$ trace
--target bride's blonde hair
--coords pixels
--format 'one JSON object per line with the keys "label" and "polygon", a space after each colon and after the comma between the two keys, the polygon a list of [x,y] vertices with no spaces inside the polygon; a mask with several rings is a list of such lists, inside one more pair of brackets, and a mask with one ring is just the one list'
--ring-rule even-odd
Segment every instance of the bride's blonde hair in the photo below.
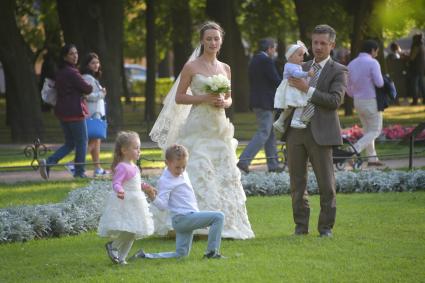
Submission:
{"label": "bride's blonde hair", "polygon": [[[202,41],[205,31],[211,29],[219,31],[219,33],[220,33],[222,40],[225,34],[225,33],[221,26],[217,23],[213,21],[204,22],[199,31],[200,39],[200,41]],[[204,50],[204,46],[202,44],[201,46],[199,57],[200,56],[203,54]]]}

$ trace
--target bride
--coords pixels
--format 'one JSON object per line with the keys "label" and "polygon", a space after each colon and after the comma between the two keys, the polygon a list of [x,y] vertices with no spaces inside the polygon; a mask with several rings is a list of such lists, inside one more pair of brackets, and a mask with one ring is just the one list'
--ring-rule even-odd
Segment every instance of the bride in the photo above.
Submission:
{"label": "bride", "polygon": [[[225,75],[230,81],[231,75],[230,66],[216,59],[221,46],[224,33],[221,27],[215,22],[206,22],[200,30],[200,45],[183,68],[179,77],[164,102],[164,106],[150,134],[151,138],[163,149],[174,143],[182,144],[189,150],[189,161],[186,169],[194,189],[200,210],[222,211],[225,215],[225,222],[222,236],[226,238],[243,239],[253,238],[254,234],[249,221],[245,204],[246,198],[240,179],[240,172],[236,165],[237,161],[236,154],[237,140],[233,138],[234,128],[226,116],[224,109],[230,107],[232,103],[231,92],[219,95],[205,93],[205,86],[209,77],[219,74]],[[154,215],[155,226],[162,225]],[[155,230],[161,230],[158,226]]]}

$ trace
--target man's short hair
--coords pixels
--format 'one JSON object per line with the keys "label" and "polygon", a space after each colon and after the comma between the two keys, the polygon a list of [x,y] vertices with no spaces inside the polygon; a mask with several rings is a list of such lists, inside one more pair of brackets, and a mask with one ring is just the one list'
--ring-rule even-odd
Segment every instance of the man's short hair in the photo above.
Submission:
{"label": "man's short hair", "polygon": [[360,52],[363,52],[371,54],[373,50],[377,50],[379,47],[378,43],[374,40],[365,40],[362,44],[362,46]]}
{"label": "man's short hair", "polygon": [[336,31],[330,26],[325,24],[321,24],[316,26],[313,31],[313,34],[328,34],[329,36],[329,40],[334,43],[336,39]]}
{"label": "man's short hair", "polygon": [[264,52],[268,50],[270,47],[274,47],[276,45],[276,41],[272,38],[264,38],[259,41],[259,50]]}

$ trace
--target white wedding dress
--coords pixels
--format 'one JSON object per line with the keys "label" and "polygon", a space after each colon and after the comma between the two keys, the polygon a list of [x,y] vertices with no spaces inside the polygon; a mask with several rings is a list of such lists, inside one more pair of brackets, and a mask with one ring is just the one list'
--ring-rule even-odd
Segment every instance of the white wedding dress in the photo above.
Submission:
{"label": "white wedding dress", "polygon": [[[222,211],[225,215],[225,222],[222,236],[226,238],[243,239],[253,238],[254,234],[249,221],[245,204],[246,198],[241,182],[241,174],[236,165],[237,161],[236,153],[237,141],[234,137],[234,127],[226,116],[224,109],[204,104],[193,105],[188,116],[177,137],[177,143],[184,145],[189,150],[189,159],[187,167],[187,171],[195,192],[200,210]],[[207,76],[197,74],[192,77],[191,87],[192,95],[201,95],[205,94],[203,90]]]}

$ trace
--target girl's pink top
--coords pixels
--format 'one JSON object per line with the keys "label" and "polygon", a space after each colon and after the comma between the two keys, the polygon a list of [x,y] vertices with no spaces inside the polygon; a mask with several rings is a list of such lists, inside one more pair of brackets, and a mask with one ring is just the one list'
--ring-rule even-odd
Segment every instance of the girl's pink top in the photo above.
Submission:
{"label": "girl's pink top", "polygon": [[119,192],[124,192],[123,183],[129,180],[134,177],[138,169],[136,165],[132,165],[128,163],[123,162],[119,162],[121,163],[118,163],[114,170],[114,172],[112,180],[112,184],[114,191]]}

